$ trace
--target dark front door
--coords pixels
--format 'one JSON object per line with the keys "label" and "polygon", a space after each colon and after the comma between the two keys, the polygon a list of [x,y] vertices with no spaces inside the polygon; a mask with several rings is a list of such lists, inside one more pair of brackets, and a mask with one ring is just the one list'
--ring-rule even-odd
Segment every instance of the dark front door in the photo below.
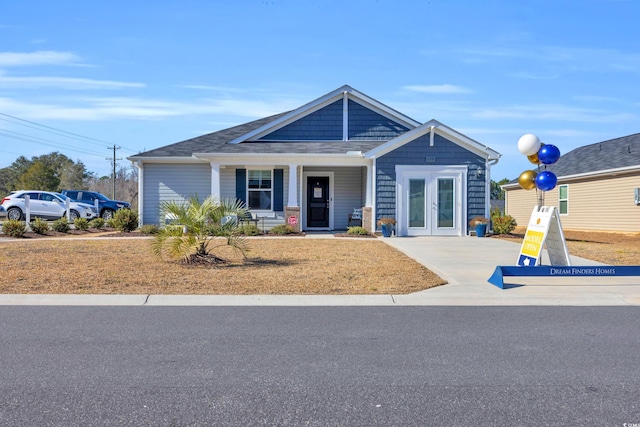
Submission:
{"label": "dark front door", "polygon": [[329,177],[308,177],[307,184],[307,227],[313,228],[317,227],[321,228],[325,227],[329,227],[329,207],[330,203],[329,196]]}

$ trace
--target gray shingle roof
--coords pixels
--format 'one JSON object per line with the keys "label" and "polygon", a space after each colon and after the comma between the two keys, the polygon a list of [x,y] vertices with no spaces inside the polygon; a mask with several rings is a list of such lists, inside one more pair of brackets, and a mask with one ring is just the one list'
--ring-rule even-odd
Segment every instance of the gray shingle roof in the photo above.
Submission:
{"label": "gray shingle roof", "polygon": [[230,141],[275,120],[289,112],[279,114],[236,126],[211,133],[162,147],[138,154],[131,157],[190,157],[195,152],[201,153],[218,152]]}
{"label": "gray shingle roof", "polygon": [[238,144],[227,144],[231,141],[279,118],[289,112],[287,112],[261,119],[176,143],[138,154],[131,157],[190,157],[195,153],[250,153],[254,154],[267,153],[283,154],[293,153],[343,154],[349,151],[360,151],[365,152],[386,142],[381,140],[367,141],[329,141],[315,142],[309,141],[301,142],[287,141],[279,142],[249,141]]}
{"label": "gray shingle roof", "polygon": [[[569,176],[593,173],[600,171],[637,166],[640,170],[640,133],[583,146],[561,155],[560,159],[554,164],[546,166],[546,170],[552,171],[559,179]],[[509,184],[518,183],[517,178],[509,182]],[[544,165],[541,165],[541,169],[544,169]],[[561,146],[557,147],[562,150]]]}
{"label": "gray shingle roof", "polygon": [[547,167],[547,169],[553,172],[559,178],[565,176],[589,173],[606,170],[636,166],[640,167],[640,133],[631,135],[610,140],[596,143],[577,148],[561,156],[559,160],[554,164]]}

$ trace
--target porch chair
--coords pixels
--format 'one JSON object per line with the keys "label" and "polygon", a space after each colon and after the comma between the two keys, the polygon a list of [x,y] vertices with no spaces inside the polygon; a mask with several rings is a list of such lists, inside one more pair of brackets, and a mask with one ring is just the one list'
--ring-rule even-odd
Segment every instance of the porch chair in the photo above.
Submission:
{"label": "porch chair", "polygon": [[362,226],[362,209],[353,209],[353,212],[348,215],[348,227],[354,226],[352,224],[353,222],[357,226]]}

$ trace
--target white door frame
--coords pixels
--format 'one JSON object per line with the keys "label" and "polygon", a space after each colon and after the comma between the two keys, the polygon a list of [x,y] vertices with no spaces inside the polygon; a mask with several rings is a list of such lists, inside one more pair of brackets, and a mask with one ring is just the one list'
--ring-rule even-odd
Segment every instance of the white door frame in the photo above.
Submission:
{"label": "white door frame", "polygon": [[[301,230],[334,230],[334,172],[330,171],[303,171],[301,209]],[[329,227],[307,227],[307,190],[308,178],[309,176],[318,177],[329,177]]]}
{"label": "white door frame", "polygon": [[[396,165],[396,203],[397,221],[396,232],[398,236],[419,235],[445,235],[462,236],[464,232],[463,222],[466,209],[466,192],[467,166],[404,165]],[[410,230],[408,226],[408,179],[424,179],[429,189],[436,186],[438,178],[454,178],[454,226],[450,228],[439,228],[435,227],[436,222],[432,221],[433,215],[426,216],[430,222],[423,230]],[[437,190],[427,192],[427,203],[429,208],[435,201],[430,197],[437,194]]]}

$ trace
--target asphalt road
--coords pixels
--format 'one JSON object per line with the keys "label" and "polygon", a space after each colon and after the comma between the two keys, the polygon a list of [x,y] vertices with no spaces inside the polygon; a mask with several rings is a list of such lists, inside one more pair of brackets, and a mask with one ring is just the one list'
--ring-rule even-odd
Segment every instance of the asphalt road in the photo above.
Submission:
{"label": "asphalt road", "polygon": [[0,317],[0,426],[52,426],[149,425],[158,426],[227,425],[466,426],[491,425],[626,426],[640,425],[640,308],[636,307],[59,307],[1,306]]}

